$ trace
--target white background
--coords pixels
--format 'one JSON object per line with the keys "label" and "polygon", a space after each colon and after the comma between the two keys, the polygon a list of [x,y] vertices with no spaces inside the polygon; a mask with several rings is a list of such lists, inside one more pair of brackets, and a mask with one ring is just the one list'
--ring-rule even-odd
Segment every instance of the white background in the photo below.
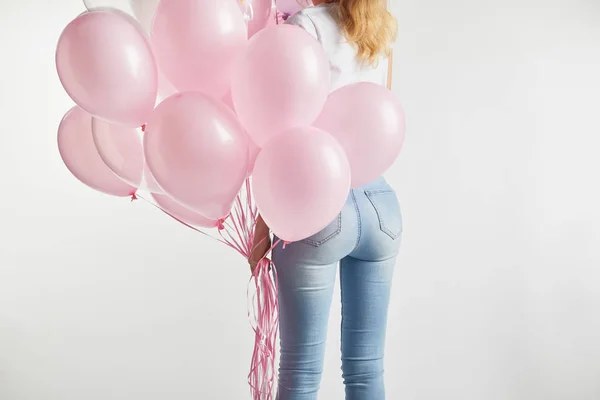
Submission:
{"label": "white background", "polygon": [[[600,0],[581,0],[393,0],[401,34],[396,50],[394,88],[404,103],[409,121],[409,134],[403,155],[387,176],[401,197],[405,219],[403,250],[399,260],[390,315],[386,368],[389,400],[600,400],[600,126]],[[104,196],[82,186],[62,165],[56,146],[56,127],[71,103],[59,84],[53,61],[55,44],[62,28],[84,8],[79,0],[0,1],[0,328],[0,400],[84,400],[249,399],[246,382],[252,339],[246,315],[247,265],[232,252],[169,220],[146,204]],[[321,399],[343,399],[339,366],[339,306],[336,298]]]}

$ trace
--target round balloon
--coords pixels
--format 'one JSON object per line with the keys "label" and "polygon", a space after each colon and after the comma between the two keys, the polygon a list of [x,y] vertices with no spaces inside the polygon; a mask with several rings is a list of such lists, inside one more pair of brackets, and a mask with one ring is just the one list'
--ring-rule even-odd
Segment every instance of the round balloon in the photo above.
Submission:
{"label": "round balloon", "polygon": [[[144,31],[149,33],[151,28],[155,11],[160,0],[84,0],[84,4],[88,10],[106,9],[108,8],[122,11],[135,17],[139,22]],[[246,20],[251,21],[258,17],[260,21],[262,10],[260,4],[254,4],[269,1],[269,6],[272,0],[237,0]]]}
{"label": "round balloon", "polygon": [[131,15],[134,15],[133,11],[132,6],[133,1],[129,0],[82,0],[87,10],[92,11],[101,9],[105,9],[109,8],[125,12]]}
{"label": "round balloon", "polygon": [[56,52],[56,66],[62,84],[66,91],[79,106],[94,116],[122,125],[132,127],[140,126],[146,122],[155,105],[157,93],[157,69],[151,49],[142,32],[127,17],[115,12],[103,11],[94,11],[80,15],[67,26],[60,36]]}
{"label": "round balloon", "polygon": [[263,148],[256,161],[252,184],[257,206],[265,222],[280,239],[291,242],[306,238],[320,231],[333,221],[343,208],[349,193],[351,176],[349,163],[342,147],[331,135],[316,128],[296,128],[276,137]]}
{"label": "round balloon", "polygon": [[142,141],[137,129],[124,127],[119,125],[112,124],[97,118],[92,118],[92,125],[93,139],[99,154],[104,162],[115,174],[128,183],[135,187],[139,188],[143,177],[144,159]]}
{"label": "round balloon", "polygon": [[[155,10],[160,0],[84,0],[87,9],[92,11],[97,10],[106,10],[116,12],[121,12],[134,17],[136,21],[136,25],[139,25],[139,29],[149,38],[150,31]],[[158,69],[158,102],[167,97],[177,92]]]}
{"label": "round balloon", "polygon": [[139,189],[153,193],[164,194],[164,192],[156,182],[150,173],[144,158],[143,146],[141,129],[129,128],[109,123],[100,119],[94,118],[92,123],[93,137],[98,151],[105,164],[118,176],[125,181]]}
{"label": "round balloon", "polygon": [[[248,167],[248,175],[251,175],[253,171],[255,162],[257,157],[261,150],[259,146],[253,141],[251,137],[248,137],[249,152]],[[228,92],[226,96],[221,101],[235,113],[235,110],[231,96],[231,92]]]}
{"label": "round balloon", "polygon": [[132,4],[135,0],[82,0],[87,10],[91,11],[99,9],[110,8],[126,12],[133,15],[132,8]]}
{"label": "round balloon", "polygon": [[360,187],[374,180],[380,176],[391,166],[398,156],[403,146],[406,131],[405,114],[397,97],[383,86],[371,83],[358,83],[346,86],[335,91],[330,95],[320,116],[313,125],[328,132],[338,140],[343,147],[349,159],[352,173],[352,188]]}
{"label": "round balloon", "polygon": [[177,1],[160,1],[156,10],[151,35],[154,50],[162,72],[178,91],[199,91],[221,99],[228,90],[233,62],[247,43],[247,26],[236,0],[179,0]]}
{"label": "round balloon", "polygon": [[128,0],[127,2],[129,3],[134,15],[140,23],[143,28],[148,34],[150,33],[155,11],[158,4],[161,0]]}
{"label": "round balloon", "polygon": [[165,212],[176,219],[189,225],[200,227],[209,228],[217,227],[219,223],[218,220],[212,220],[192,211],[181,205],[166,195],[154,194],[152,196],[160,208]]}
{"label": "round balloon", "polygon": [[164,190],[160,187],[152,175],[148,166],[146,162],[144,167],[142,183],[142,187],[147,189],[150,192],[156,194],[164,194]]}
{"label": "round balloon", "polygon": [[219,219],[228,215],[232,204],[246,177],[248,165],[248,144],[245,132],[232,111],[221,102],[199,92],[185,92],[169,97],[157,107],[145,130],[144,143],[146,161],[153,176],[165,193],[184,206],[210,219]]}
{"label": "round balloon", "polygon": [[321,45],[309,33],[295,26],[283,25],[264,29],[250,39],[249,44],[241,56],[236,60],[231,83],[231,92],[236,111],[241,122],[257,145],[262,147],[276,135],[288,129],[312,124],[320,113],[329,93],[329,61]]}
{"label": "round balloon", "polygon": [[252,140],[251,138],[248,139],[249,145],[249,152],[248,171],[248,175],[252,174],[254,170],[255,164],[259,154],[260,154],[261,148],[256,145]]}
{"label": "round balloon", "polygon": [[272,0],[252,0],[251,4],[252,10],[252,19],[248,23],[248,37],[251,37],[258,32],[266,27],[270,21],[273,16]]}
{"label": "round balloon", "polygon": [[303,6],[300,4],[300,0],[277,0],[276,3],[278,9],[283,13],[287,14],[292,15],[302,10]]}
{"label": "round balloon", "polygon": [[121,180],[104,162],[97,151],[92,134],[92,116],[79,107],[74,107],[63,117],[58,130],[58,147],[62,160],[73,175],[83,183],[91,188],[110,195],[122,197],[129,196],[135,193],[136,188]]}

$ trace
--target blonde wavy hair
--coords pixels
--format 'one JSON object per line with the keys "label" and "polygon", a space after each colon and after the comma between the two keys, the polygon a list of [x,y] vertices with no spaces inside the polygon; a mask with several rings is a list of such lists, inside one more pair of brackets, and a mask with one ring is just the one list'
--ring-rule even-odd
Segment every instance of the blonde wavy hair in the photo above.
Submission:
{"label": "blonde wavy hair", "polygon": [[331,5],[337,18],[338,22],[343,30],[348,41],[356,45],[358,52],[358,59],[369,64],[377,64],[381,56],[390,56],[392,51],[392,47],[396,39],[398,30],[397,21],[388,10],[385,0],[326,0],[325,2]]}

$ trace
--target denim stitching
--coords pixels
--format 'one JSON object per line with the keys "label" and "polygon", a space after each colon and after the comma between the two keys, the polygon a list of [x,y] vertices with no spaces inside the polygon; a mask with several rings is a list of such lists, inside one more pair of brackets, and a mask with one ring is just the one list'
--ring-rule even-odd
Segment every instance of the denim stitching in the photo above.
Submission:
{"label": "denim stitching", "polygon": [[326,242],[334,237],[340,233],[342,228],[341,213],[337,215],[337,225],[338,225],[336,230],[326,237],[318,241],[307,238],[302,241],[302,242],[318,247],[322,245]]}
{"label": "denim stitching", "polygon": [[402,233],[402,229],[396,234],[395,234],[385,226],[385,225],[381,211],[372,197],[373,196],[384,194],[394,193],[394,190],[375,190],[373,191],[364,191],[367,197],[373,206],[378,216],[379,221],[380,225],[380,229],[389,236],[392,240],[396,240]]}
{"label": "denim stitching", "polygon": [[365,192],[367,195],[371,194],[375,195],[382,194],[391,193],[395,193],[394,190],[390,189],[377,189],[375,190],[366,190]]}
{"label": "denim stitching", "polygon": [[355,194],[354,190],[351,190],[351,193],[354,206],[356,211],[357,217],[357,238],[356,245],[352,251],[351,253],[355,252],[358,248],[362,237],[362,224],[360,212],[358,204],[356,200]]}

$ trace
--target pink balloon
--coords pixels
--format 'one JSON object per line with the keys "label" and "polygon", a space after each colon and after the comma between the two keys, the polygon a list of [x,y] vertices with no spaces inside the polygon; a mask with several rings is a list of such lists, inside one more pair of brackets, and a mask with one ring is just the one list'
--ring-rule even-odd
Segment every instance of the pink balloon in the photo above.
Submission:
{"label": "pink balloon", "polygon": [[267,23],[266,27],[276,26],[279,24],[283,24],[284,22],[282,18],[280,18],[279,14],[280,14],[274,4],[273,5],[271,11],[271,15]]}
{"label": "pink balloon", "polygon": [[98,152],[94,143],[92,132],[92,116],[79,107],[74,107],[63,116],[58,131],[58,145],[60,154],[65,164],[72,174],[83,183],[91,188],[107,194],[122,197],[129,196],[135,193],[136,189],[116,176],[103,161]]}
{"label": "pink balloon", "polygon": [[248,139],[249,149],[248,174],[249,176],[253,173],[256,161],[257,158],[261,151],[261,148],[260,148],[253,142],[251,138]]}
{"label": "pink balloon", "polygon": [[233,100],[231,96],[231,91],[228,91],[224,97],[222,98],[222,102],[230,109],[235,113],[235,108],[233,104]]}
{"label": "pink balloon", "polygon": [[253,188],[257,205],[263,218],[267,224],[279,238],[291,242],[306,238],[320,231],[333,221],[342,209],[349,193],[351,177],[349,163],[343,149],[331,135],[315,128],[296,128],[274,138],[261,152],[257,159],[254,171]]}
{"label": "pink balloon", "polygon": [[252,8],[253,18],[249,21],[248,26],[248,37],[251,37],[261,30],[265,28],[268,24],[274,15],[273,13],[272,0],[252,0]]}
{"label": "pink balloon", "polygon": [[164,76],[159,70],[158,79],[158,86],[159,90],[158,91],[157,104],[168,97],[169,97],[178,92]]}
{"label": "pink balloon", "polygon": [[105,11],[95,11],[81,14],[67,26],[61,35],[56,49],[56,64],[61,83],[71,98],[82,108],[94,116],[125,126],[136,127],[146,122],[154,107],[157,94],[157,69],[151,49],[143,34],[130,19],[121,13]]}
{"label": "pink balloon", "polygon": [[[145,38],[149,41],[150,30],[155,9],[160,0],[84,0],[87,9],[91,11],[108,11],[120,14],[127,18],[133,24],[143,33]],[[163,99],[168,97],[177,92],[164,76],[159,69],[158,72],[158,98],[159,102]]]}
{"label": "pink balloon", "polygon": [[309,33],[295,26],[284,25],[267,28],[256,34],[249,42],[247,49],[236,61],[232,77],[231,92],[236,111],[241,122],[258,146],[262,147],[274,136],[290,128],[312,124],[320,113],[329,93],[329,61],[322,47]]}
{"label": "pink balloon", "polygon": [[132,8],[133,14],[139,22],[143,28],[145,32],[149,33],[151,29],[153,17],[157,6],[160,0],[129,0],[130,6]]}
{"label": "pink balloon", "polygon": [[292,15],[302,10],[303,7],[302,7],[298,1],[299,0],[277,0],[276,3],[277,7],[281,12]]}
{"label": "pink balloon", "polygon": [[146,187],[149,192],[156,194],[164,194],[164,192],[160,186],[158,184],[152,175],[152,174],[146,162],[144,166],[143,177],[143,185]]}
{"label": "pink balloon", "polygon": [[166,195],[154,194],[152,196],[161,209],[177,219],[189,225],[207,228],[213,228],[218,226],[219,222],[216,220],[212,220],[190,210],[181,205]]}
{"label": "pink balloon", "polygon": [[[253,171],[255,162],[257,157],[261,150],[259,146],[253,141],[251,137],[248,136],[247,140],[248,140],[249,155],[248,168],[248,175],[251,175]],[[232,100],[231,96],[231,92],[228,92],[226,96],[221,101],[235,113],[235,109]]]}
{"label": "pink balloon", "polygon": [[350,162],[352,174],[352,188],[360,187],[374,180],[383,174],[394,162],[400,153],[404,142],[406,130],[405,115],[399,100],[393,93],[382,86],[371,83],[357,83],[340,88],[332,93],[326,103],[321,115],[313,125],[328,132],[338,140],[344,149]]}
{"label": "pink balloon", "polygon": [[236,0],[241,11],[245,21],[247,22],[251,20],[253,16],[253,0]]}
{"label": "pink balloon", "polygon": [[228,215],[232,204],[246,177],[248,162],[248,145],[246,135],[233,112],[222,103],[199,92],[187,92],[174,95],[161,103],[157,108],[147,126],[144,138],[146,161],[153,176],[166,194],[186,207],[211,219],[218,219]]}
{"label": "pink balloon", "polygon": [[134,128],[129,128],[109,123],[93,117],[92,128],[94,141],[99,154],[107,166],[118,176],[126,182],[141,190],[146,190],[152,193],[164,194],[164,192],[156,182],[150,172],[145,161],[142,137],[139,130]]}
{"label": "pink balloon", "polygon": [[92,126],[93,138],[98,152],[105,164],[118,176],[126,182],[135,187],[139,188],[143,177],[144,161],[143,147],[140,135],[136,129],[113,124],[96,118],[92,118]]}
{"label": "pink balloon", "polygon": [[221,99],[228,89],[233,61],[247,43],[247,27],[242,13],[236,0],[178,0],[176,1],[161,1],[157,7],[151,35],[153,45],[161,71],[178,91],[200,91]]}

